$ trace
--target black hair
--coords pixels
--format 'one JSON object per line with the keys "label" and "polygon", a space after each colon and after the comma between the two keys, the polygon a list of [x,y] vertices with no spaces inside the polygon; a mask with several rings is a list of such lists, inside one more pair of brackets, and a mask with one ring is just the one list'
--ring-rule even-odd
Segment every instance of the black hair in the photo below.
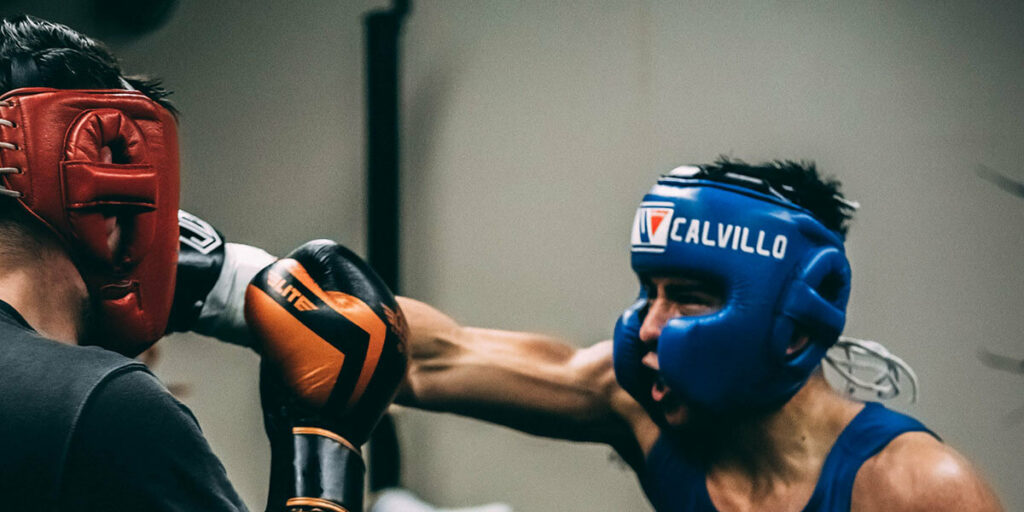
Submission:
{"label": "black hair", "polygon": [[721,155],[713,164],[702,165],[706,179],[736,183],[728,178],[729,174],[746,176],[756,178],[766,183],[779,193],[794,203],[806,209],[827,228],[845,237],[856,206],[842,195],[840,182],[834,178],[821,176],[813,161],[776,160],[757,164],[749,164],[741,160]]}
{"label": "black hair", "polygon": [[64,89],[125,89],[122,80],[172,112],[177,112],[167,98],[172,93],[162,86],[161,80],[139,75],[125,75],[119,62],[103,44],[66,26],[24,14],[0,19],[0,93],[23,87],[48,87]]}

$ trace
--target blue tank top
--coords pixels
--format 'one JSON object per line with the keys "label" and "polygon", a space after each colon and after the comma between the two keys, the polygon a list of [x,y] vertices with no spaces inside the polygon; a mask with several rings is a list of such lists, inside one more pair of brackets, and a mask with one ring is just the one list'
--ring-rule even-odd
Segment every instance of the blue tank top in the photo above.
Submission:
{"label": "blue tank top", "polygon": [[[932,434],[923,424],[908,416],[888,409],[878,403],[869,402],[842,431],[826,458],[818,482],[803,512],[842,512],[849,511],[854,480],[857,472],[864,462],[880,451],[893,439],[903,433],[920,431]],[[657,512],[716,512],[707,489],[705,471],[682,457],[666,436],[661,436],[646,459],[646,471],[641,480],[644,490]]]}

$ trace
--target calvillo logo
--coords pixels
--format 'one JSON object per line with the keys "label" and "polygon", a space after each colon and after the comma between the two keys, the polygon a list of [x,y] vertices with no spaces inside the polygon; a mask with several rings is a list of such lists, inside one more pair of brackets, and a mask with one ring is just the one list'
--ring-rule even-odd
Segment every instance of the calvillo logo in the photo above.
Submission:
{"label": "calvillo logo", "polygon": [[632,250],[638,252],[664,252],[668,242],[674,210],[674,205],[669,202],[643,202],[638,209],[634,220],[631,238]]}
{"label": "calvillo logo", "polygon": [[632,252],[663,253],[670,242],[705,246],[745,253],[782,260],[785,256],[789,240],[784,234],[773,234],[759,228],[699,219],[690,219],[675,215],[675,205],[670,202],[651,202],[643,202],[638,209],[634,221],[631,239]]}

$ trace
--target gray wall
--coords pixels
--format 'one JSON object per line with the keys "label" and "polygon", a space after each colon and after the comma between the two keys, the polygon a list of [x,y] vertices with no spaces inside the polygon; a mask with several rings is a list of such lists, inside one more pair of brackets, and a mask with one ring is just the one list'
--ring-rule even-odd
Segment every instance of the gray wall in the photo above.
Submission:
{"label": "gray wall", "polygon": [[[750,160],[777,158],[811,159],[844,182],[847,195],[863,203],[847,244],[855,271],[848,334],[880,340],[914,366],[924,386],[919,404],[901,407],[923,420],[980,467],[1010,510],[1024,510],[1024,377],[986,369],[975,356],[979,346],[1023,359],[1024,202],[978,178],[973,169],[982,163],[1024,179],[1024,31],[1024,5],[1008,2],[576,2],[417,1],[404,37],[404,292],[438,306],[465,324],[547,332],[586,345],[608,337],[615,317],[636,291],[628,266],[627,234],[637,200],[658,174],[679,163],[708,161],[723,153]],[[299,11],[278,2],[204,2],[183,0],[170,24],[144,39],[114,46],[131,68],[165,76],[182,111],[183,206],[213,221],[231,238],[282,253],[307,239],[325,236],[364,249],[362,44],[359,15],[381,2],[298,1]],[[399,417],[409,485],[444,506],[504,499],[523,511],[646,510],[634,478],[600,447],[544,441],[473,421],[403,410]],[[182,336],[165,341],[159,373],[169,383],[189,383],[185,401],[195,410],[236,486],[254,509],[262,509],[267,463],[255,388],[255,355],[208,340]],[[29,10],[89,30],[80,9],[35,2]]]}

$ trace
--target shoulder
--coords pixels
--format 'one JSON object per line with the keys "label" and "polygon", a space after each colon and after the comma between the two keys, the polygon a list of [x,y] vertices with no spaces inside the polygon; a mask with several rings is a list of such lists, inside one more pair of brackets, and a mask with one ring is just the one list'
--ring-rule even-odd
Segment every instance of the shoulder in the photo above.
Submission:
{"label": "shoulder", "polygon": [[115,353],[96,347],[83,347],[64,344],[30,333],[23,336],[6,338],[0,351],[0,387],[3,391],[0,401],[0,409],[18,410],[19,414],[13,415],[13,421],[27,427],[39,435],[43,434],[62,439],[72,432],[85,407],[102,390],[104,383],[120,373],[133,370],[146,371],[143,365]]}
{"label": "shoulder", "polygon": [[92,391],[76,425],[75,440],[78,447],[96,450],[118,449],[111,445],[120,445],[121,450],[127,445],[138,444],[141,448],[158,439],[166,440],[169,433],[171,441],[185,437],[201,437],[198,424],[189,410],[169,393],[160,381],[142,366],[127,366],[109,375]]}
{"label": "shoulder", "polygon": [[61,499],[87,510],[245,510],[227,478],[225,470],[211,450],[190,410],[171,395],[157,378],[143,368],[131,367],[106,378],[90,397],[76,426],[65,470]]}
{"label": "shoulder", "polygon": [[972,465],[960,454],[928,433],[922,432],[909,432],[896,437],[880,452],[865,462],[857,474],[854,485],[851,510],[942,511],[995,511],[1002,510],[997,498]]}

